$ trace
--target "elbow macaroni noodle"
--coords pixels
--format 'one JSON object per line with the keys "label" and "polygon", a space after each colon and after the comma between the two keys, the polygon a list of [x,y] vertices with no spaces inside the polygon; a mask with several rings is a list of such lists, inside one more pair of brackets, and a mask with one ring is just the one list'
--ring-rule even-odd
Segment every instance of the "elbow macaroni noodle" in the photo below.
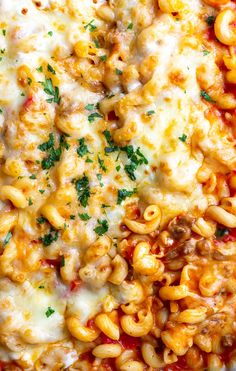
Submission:
{"label": "elbow macaroni noodle", "polygon": [[87,0],[81,1],[65,0],[36,1],[32,0],[1,0],[0,5],[0,326],[0,370],[66,370],[175,371],[234,370],[236,341],[235,319],[236,271],[236,97],[234,87],[236,83],[236,21],[235,0]]}

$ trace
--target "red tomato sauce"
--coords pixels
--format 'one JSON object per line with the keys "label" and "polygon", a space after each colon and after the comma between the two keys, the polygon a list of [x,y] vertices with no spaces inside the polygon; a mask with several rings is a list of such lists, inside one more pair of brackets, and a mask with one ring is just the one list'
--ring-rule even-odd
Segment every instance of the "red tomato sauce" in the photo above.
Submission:
{"label": "red tomato sauce", "polygon": [[192,371],[193,369],[188,366],[186,362],[186,358],[183,356],[184,357],[179,357],[177,362],[174,363],[165,367],[163,370],[164,371]]}

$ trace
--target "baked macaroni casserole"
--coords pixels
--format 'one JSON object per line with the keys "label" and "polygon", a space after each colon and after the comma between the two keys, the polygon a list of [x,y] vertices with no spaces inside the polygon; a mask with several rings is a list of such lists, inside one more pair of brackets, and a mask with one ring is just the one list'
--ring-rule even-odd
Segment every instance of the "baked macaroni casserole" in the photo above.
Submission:
{"label": "baked macaroni casserole", "polygon": [[236,73],[236,0],[0,0],[0,333],[0,369],[8,371],[33,370],[129,371],[236,370]]}

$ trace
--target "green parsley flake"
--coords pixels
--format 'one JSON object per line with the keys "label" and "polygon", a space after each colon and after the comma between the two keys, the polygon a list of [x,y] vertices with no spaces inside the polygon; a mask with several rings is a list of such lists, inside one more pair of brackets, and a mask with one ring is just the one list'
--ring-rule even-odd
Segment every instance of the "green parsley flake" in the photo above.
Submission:
{"label": "green parsley flake", "polygon": [[45,314],[47,318],[50,317],[54,312],[55,314],[55,310],[50,307],[48,307],[46,312],[45,313]]}
{"label": "green parsley flake", "polygon": [[43,67],[41,66],[35,69],[37,70],[37,71],[41,73],[42,71],[43,73]]}
{"label": "green parsley flake", "polygon": [[54,75],[56,75],[56,73],[52,66],[49,64],[47,66],[47,70],[53,74]]}
{"label": "green parsley flake", "polygon": [[130,161],[130,163],[125,165],[124,170],[125,168],[125,171],[131,180],[136,180],[135,172],[140,165],[144,164],[148,164],[148,161],[141,151],[139,147],[135,150],[134,151],[134,147],[131,145],[127,145],[129,146],[122,147],[121,150],[125,152],[126,152],[127,156]]}
{"label": "green parsley flake", "polygon": [[212,99],[208,93],[206,91],[202,90],[201,89],[201,94],[200,94],[202,98],[209,102],[214,103],[216,103],[216,101]]}
{"label": "green parsley flake", "polygon": [[205,56],[210,54],[210,51],[207,50],[203,50],[203,55]]}
{"label": "green parsley flake", "polygon": [[104,185],[101,180],[102,180],[102,174],[98,174],[96,175],[98,180],[99,180],[100,184],[101,187],[105,186]]}
{"label": "green parsley flake", "polygon": [[98,28],[93,24],[94,20],[95,19],[92,20],[86,25],[84,27],[85,30],[89,29],[90,32],[93,32]]}
{"label": "green parsley flake", "polygon": [[85,107],[85,109],[89,111],[93,111],[95,107],[95,105],[93,104],[87,104]]}
{"label": "green parsley flake", "polygon": [[59,92],[59,88],[56,86],[55,88],[53,85],[51,77],[50,79],[45,79],[45,82],[40,82],[44,89],[44,92],[49,95],[52,96],[48,99],[45,100],[49,103],[55,102],[54,103],[60,104],[61,96],[60,98]]}
{"label": "green parsley flake", "polygon": [[137,189],[136,188],[131,191],[129,191],[125,189],[119,189],[118,192],[117,203],[119,206],[122,202],[123,201],[128,197],[130,197],[137,192]]}
{"label": "green parsley flake", "polygon": [[107,220],[103,219],[105,220],[99,220],[98,218],[97,223],[98,221],[98,226],[95,228],[94,229],[95,233],[99,235],[100,236],[104,235],[108,230],[109,228]]}
{"label": "green parsley flake", "polygon": [[3,36],[6,36],[6,29],[3,29],[2,32]]}
{"label": "green parsley flake", "polygon": [[46,288],[45,287],[44,285],[41,285],[37,288],[42,289]]}
{"label": "green parsley flake", "polygon": [[100,48],[100,46],[99,41],[95,39],[94,42],[96,48]]}
{"label": "green parsley flake", "polygon": [[33,202],[31,198],[28,199],[28,204],[29,206],[33,205]]}
{"label": "green parsley flake", "polygon": [[70,215],[70,219],[73,220],[75,220],[75,215]]}
{"label": "green parsley flake", "polygon": [[151,116],[151,115],[155,114],[155,111],[153,110],[149,110],[151,111],[147,111],[147,116]]}
{"label": "green parsley flake", "polygon": [[36,175],[34,174],[33,174],[28,178],[32,179],[36,179]]}
{"label": "green parsley flake", "polygon": [[61,267],[63,267],[65,266],[65,259],[64,255],[62,255],[61,260],[61,265],[60,263]]}
{"label": "green parsley flake", "polygon": [[227,228],[221,227],[219,226],[216,230],[215,235],[217,238],[221,238],[230,233],[230,230]]}
{"label": "green parsley flake", "polygon": [[50,32],[49,30],[48,35],[52,37],[53,36],[53,32],[51,30]]}
{"label": "green parsley flake", "polygon": [[103,118],[103,116],[97,112],[95,112],[91,114],[88,116],[88,119],[89,123],[90,123],[94,122],[96,118]]}
{"label": "green parsley flake", "polygon": [[107,169],[104,164],[104,160],[99,157],[99,154],[98,156],[98,160],[99,166],[105,173],[107,170]]}
{"label": "green parsley flake", "polygon": [[187,135],[186,134],[182,134],[182,136],[177,138],[179,139],[179,140],[185,143],[187,138]]}
{"label": "green parsley flake", "polygon": [[36,220],[38,224],[43,224],[47,221],[46,218],[45,218],[42,216],[41,216],[36,219]]}
{"label": "green parsley flake", "polygon": [[79,218],[84,221],[87,221],[92,218],[86,213],[78,213]]}
{"label": "green parsley flake", "polygon": [[51,245],[55,240],[56,242],[59,236],[58,231],[57,231],[53,229],[51,229],[51,232],[47,234],[46,234],[42,237],[40,237],[40,241],[42,242],[43,246],[47,247],[47,246]]}
{"label": "green parsley flake", "polygon": [[103,63],[104,62],[107,60],[107,56],[106,55],[102,55],[101,57],[100,55],[100,59]]}
{"label": "green parsley flake", "polygon": [[127,28],[128,30],[132,30],[133,28],[133,23],[129,23],[128,27]]}
{"label": "green parsley flake", "polygon": [[42,189],[41,189],[38,191],[42,194],[46,191]]}
{"label": "green parsley flake", "polygon": [[38,146],[38,149],[44,152],[47,152],[47,157],[42,160],[41,165],[43,170],[49,169],[53,166],[54,166],[56,161],[57,162],[61,159],[62,150],[64,147],[67,151],[69,149],[70,145],[66,142],[65,137],[66,136],[61,135],[60,138],[60,144],[58,148],[56,150],[55,146],[55,142],[54,135],[55,134],[51,133],[49,135],[49,140],[46,142]]}
{"label": "green parsley flake", "polygon": [[119,149],[117,145],[116,146],[112,140],[111,133],[107,130],[106,129],[103,133],[103,135],[104,135],[109,146],[105,147],[105,154],[107,154],[118,151],[118,149]]}
{"label": "green parsley flake", "polygon": [[122,75],[123,73],[120,69],[117,68],[115,69],[116,75]]}
{"label": "green parsley flake", "polygon": [[78,179],[75,183],[76,191],[77,191],[78,199],[80,203],[83,207],[86,207],[88,205],[88,201],[90,197],[90,188],[89,181],[88,177],[84,175],[83,178]]}
{"label": "green parsley flake", "polygon": [[206,21],[206,22],[209,27],[213,26],[213,25],[215,21],[215,16],[208,16],[205,21]]}
{"label": "green parsley flake", "polygon": [[9,231],[6,235],[3,241],[3,247],[7,245],[12,237],[12,233]]}

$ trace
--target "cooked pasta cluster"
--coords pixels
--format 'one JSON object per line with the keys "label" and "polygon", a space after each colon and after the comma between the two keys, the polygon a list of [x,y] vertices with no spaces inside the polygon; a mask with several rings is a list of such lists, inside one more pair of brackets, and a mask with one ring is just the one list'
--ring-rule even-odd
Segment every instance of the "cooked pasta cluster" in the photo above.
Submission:
{"label": "cooked pasta cluster", "polygon": [[236,92],[236,5],[234,0],[16,0],[0,0],[0,312],[0,366],[1,370],[54,371],[65,370],[176,371],[180,370],[215,371],[236,369]]}

